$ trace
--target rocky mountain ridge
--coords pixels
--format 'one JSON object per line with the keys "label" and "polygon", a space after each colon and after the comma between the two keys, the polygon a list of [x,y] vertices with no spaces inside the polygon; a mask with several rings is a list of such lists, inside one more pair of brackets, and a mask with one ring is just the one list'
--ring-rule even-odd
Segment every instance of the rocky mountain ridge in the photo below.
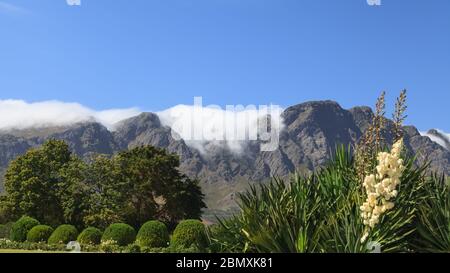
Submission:
{"label": "rocky mountain ridge", "polygon": [[[9,162],[29,149],[38,146],[48,139],[53,138],[65,140],[77,155],[86,158],[94,154],[113,154],[121,150],[128,149],[141,145],[151,145],[163,148],[180,156],[182,172],[192,177],[198,177],[206,194],[208,206],[212,209],[226,209],[233,206],[235,193],[244,189],[249,182],[263,182],[274,176],[284,177],[295,171],[307,172],[321,166],[329,159],[330,154],[337,144],[349,145],[354,144],[361,136],[366,129],[373,115],[372,110],[368,107],[357,107],[347,110],[334,101],[314,101],[288,107],[282,114],[285,127],[280,134],[278,149],[272,152],[261,151],[259,141],[248,141],[240,153],[233,152],[223,143],[208,145],[208,153],[203,153],[188,145],[185,141],[173,138],[171,128],[164,126],[157,115],[153,113],[144,113],[120,122],[115,131],[110,131],[100,124],[95,122],[80,123],[61,128],[49,128],[28,130],[27,132],[19,131],[0,132],[0,172],[6,168]],[[419,161],[431,159],[433,169],[450,175],[450,151],[426,136],[422,136],[414,126],[404,126],[405,142],[409,151],[419,154]]]}

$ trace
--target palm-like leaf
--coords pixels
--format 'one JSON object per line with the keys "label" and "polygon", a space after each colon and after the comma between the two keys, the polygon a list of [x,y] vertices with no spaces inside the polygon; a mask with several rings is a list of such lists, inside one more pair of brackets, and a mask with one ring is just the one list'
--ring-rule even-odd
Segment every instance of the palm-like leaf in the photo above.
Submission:
{"label": "palm-like leaf", "polygon": [[240,195],[240,206],[242,210],[241,222],[242,226],[242,231],[250,242],[256,247],[257,251],[264,252],[314,252],[316,245],[317,230],[316,227],[320,204],[318,192],[318,184],[312,180],[296,175],[293,179],[290,184],[286,184],[283,180],[275,178],[271,183],[258,187],[260,188],[253,187],[246,193]]}
{"label": "palm-like leaf", "polygon": [[[394,199],[395,207],[382,216],[379,223],[370,231],[368,239],[362,244],[361,239],[367,230],[359,213],[365,198],[361,180],[357,174],[351,150],[340,146],[336,151],[332,160],[324,167],[308,177],[303,177],[297,174],[288,182],[275,178],[270,183],[251,188],[245,193],[239,195],[241,214],[233,218],[228,230],[236,232],[246,241],[245,250],[276,253],[281,252],[328,252],[351,253],[369,252],[372,243],[380,244],[382,252],[408,252],[411,248],[411,241],[415,234],[416,228],[414,221],[420,203],[426,199],[433,186],[429,185],[430,189],[425,188],[425,175],[428,165],[416,167],[414,158],[407,159],[399,188],[399,195]],[[421,238],[433,239],[436,243],[441,241],[448,242],[440,239],[450,233],[448,228],[448,208],[440,204],[439,218],[433,221],[440,221],[439,229],[433,227],[436,224],[423,221],[433,233]],[[425,217],[430,214],[429,210],[436,204],[432,203],[427,210],[425,206],[420,210]],[[443,200],[442,194],[432,200]],[[232,243],[242,248],[244,244]]]}
{"label": "palm-like leaf", "polygon": [[417,215],[417,235],[414,239],[413,245],[415,249],[420,252],[439,252],[450,253],[450,185],[444,176],[433,175],[427,182],[425,185],[425,190],[428,194],[419,207]]}

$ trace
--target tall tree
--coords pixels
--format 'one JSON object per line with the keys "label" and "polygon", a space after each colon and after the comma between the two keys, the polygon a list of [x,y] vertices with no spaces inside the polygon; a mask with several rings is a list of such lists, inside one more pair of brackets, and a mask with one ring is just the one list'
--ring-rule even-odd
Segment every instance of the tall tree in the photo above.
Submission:
{"label": "tall tree", "polygon": [[[126,188],[125,191],[129,196],[127,199],[128,203],[125,209],[127,222],[136,226],[138,226],[151,219],[157,219],[164,220],[168,222],[175,222],[186,216],[198,217],[205,206],[203,199],[203,195],[196,181],[192,181],[188,178],[179,172],[179,159],[177,155],[169,154],[163,149],[156,148],[151,146],[143,146],[119,153],[115,159],[121,178]],[[185,209],[188,209],[187,214]]]}
{"label": "tall tree", "polygon": [[59,198],[59,189],[61,180],[60,173],[61,169],[72,160],[72,155],[66,142],[55,140],[49,140],[42,147],[30,150],[25,154],[12,161],[7,170],[5,176],[5,189],[7,194],[2,203],[2,206],[15,217],[19,217],[22,215],[29,215],[42,221],[49,224],[60,224],[64,219]]}
{"label": "tall tree", "polygon": [[92,185],[89,180],[92,176],[90,165],[78,158],[73,158],[73,160],[60,169],[60,174],[61,178],[58,187],[58,194],[60,205],[65,223],[69,223],[76,226],[81,229],[84,225],[84,218],[91,206]]}
{"label": "tall tree", "polygon": [[205,208],[206,206],[203,200],[204,196],[199,185],[199,180],[193,180],[188,177],[183,175],[178,182],[174,189],[166,199],[163,209],[167,214],[169,221],[173,223],[177,222],[182,219],[200,219],[202,212],[202,208]]}
{"label": "tall tree", "polygon": [[84,183],[89,186],[90,191],[86,202],[88,206],[84,212],[83,219],[85,226],[93,226],[101,228],[105,228],[113,223],[125,221],[126,212],[124,208],[127,203],[127,198],[129,195],[126,191],[127,187],[121,178],[121,175],[115,164],[115,161],[105,156],[98,156],[89,164],[84,176]]}
{"label": "tall tree", "polygon": [[204,207],[203,196],[197,181],[190,179],[179,172],[179,157],[163,150],[150,146],[138,147],[131,150],[122,152],[111,158],[99,155],[88,163],[72,155],[67,145],[63,141],[51,140],[39,148],[30,150],[12,162],[5,175],[5,186],[7,195],[0,199],[1,212],[11,218],[17,218],[23,215],[29,215],[44,223],[53,225],[69,223],[81,228],[85,226],[95,226],[103,228],[114,222],[126,222],[137,227],[152,219],[158,219],[172,224],[184,218],[199,218]]}

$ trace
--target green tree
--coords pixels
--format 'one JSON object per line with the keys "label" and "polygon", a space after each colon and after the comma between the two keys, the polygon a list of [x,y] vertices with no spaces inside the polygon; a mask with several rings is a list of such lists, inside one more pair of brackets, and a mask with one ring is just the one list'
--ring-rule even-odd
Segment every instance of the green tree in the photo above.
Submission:
{"label": "green tree", "polygon": [[195,179],[193,180],[186,176],[182,175],[180,178],[179,183],[175,188],[173,192],[170,193],[170,196],[165,204],[163,210],[167,212],[170,220],[174,223],[182,219],[200,219],[202,212],[202,208],[205,208],[206,206],[203,200],[204,194],[203,194],[199,185],[199,181]]}
{"label": "green tree", "polygon": [[204,207],[203,196],[197,181],[190,179],[179,172],[179,158],[175,155],[169,154],[164,150],[149,146],[140,147],[120,153],[112,158],[101,155],[94,158],[88,163],[72,155],[67,144],[62,141],[49,140],[42,147],[30,150],[25,154],[12,161],[5,175],[5,187],[7,195],[0,198],[0,207],[4,218],[16,219],[23,215],[29,215],[44,223],[55,226],[64,223],[70,223],[80,229],[90,225],[105,228],[115,222],[125,222],[137,227],[149,220],[157,219],[172,224],[186,218],[199,218]]}
{"label": "green tree", "polygon": [[124,209],[126,222],[138,227],[150,219],[159,219],[170,223],[174,223],[186,217],[195,218],[199,217],[201,211],[205,206],[200,188],[195,180],[193,181],[179,172],[179,157],[173,154],[168,154],[165,150],[149,146],[133,148],[132,150],[119,153],[115,159],[116,166],[120,175],[119,181],[123,181],[125,187],[124,192],[128,194],[127,203]]}
{"label": "green tree", "polygon": [[85,226],[95,226],[104,229],[113,223],[123,222],[125,213],[124,208],[127,201],[128,193],[126,193],[127,187],[121,178],[122,176],[117,168],[114,160],[104,156],[97,156],[87,167],[84,173],[85,184],[89,186],[89,194],[87,200],[86,199],[87,208],[83,217]]}
{"label": "green tree", "polygon": [[60,170],[60,181],[58,185],[58,194],[64,220],[65,223],[70,223],[81,229],[84,227],[84,218],[86,217],[87,213],[91,206],[91,196],[93,193],[92,184],[89,180],[92,176],[90,165],[78,158],[74,158]]}
{"label": "green tree", "polygon": [[9,213],[7,208],[4,205],[5,199],[6,201],[6,196],[2,196],[4,195],[0,196],[0,224],[4,224],[12,220]]}
{"label": "green tree", "polygon": [[65,142],[56,140],[48,140],[42,147],[30,150],[25,154],[12,161],[7,170],[5,176],[5,188],[7,195],[2,201],[2,205],[12,216],[17,218],[23,215],[29,215],[43,222],[50,224],[57,224],[63,222],[64,218],[59,200],[60,174],[60,170],[73,159],[68,146]]}

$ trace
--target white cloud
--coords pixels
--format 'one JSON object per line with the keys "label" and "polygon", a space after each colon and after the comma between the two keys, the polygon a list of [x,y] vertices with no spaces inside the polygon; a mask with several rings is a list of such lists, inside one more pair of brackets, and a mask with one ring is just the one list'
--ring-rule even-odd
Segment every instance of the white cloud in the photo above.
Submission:
{"label": "white cloud", "polygon": [[67,125],[79,122],[94,120],[100,122],[109,129],[113,129],[115,123],[119,121],[139,114],[140,112],[138,108],[118,109],[112,109],[101,111],[94,110],[77,103],[69,103],[57,101],[48,101],[29,103],[22,100],[0,100],[0,130],[17,129],[57,126]]}
{"label": "white cloud", "polygon": [[[422,136],[426,136],[430,138],[433,141],[445,148],[447,148],[447,146],[444,139],[441,138],[431,134],[428,134],[428,132],[420,132]],[[450,134],[445,132],[442,130],[436,129],[442,136],[447,138],[447,142],[448,140],[450,143]]]}
{"label": "white cloud", "polygon": [[[163,125],[170,127],[177,134],[190,146],[194,147],[203,153],[207,153],[209,149],[215,146],[223,146],[224,144],[233,152],[240,153],[249,140],[262,140],[267,144],[267,151],[278,148],[278,134],[284,125],[281,117],[282,109],[277,106],[264,108],[252,106],[243,107],[243,106],[230,107],[223,109],[217,106],[209,106],[207,107],[199,106],[178,105],[157,113]],[[268,129],[267,123],[263,123],[270,115],[270,125],[272,130]]]}
{"label": "white cloud", "polygon": [[[263,142],[267,151],[278,148],[278,134],[284,125],[281,117],[282,109],[276,106],[264,108],[265,107],[239,106],[225,109],[211,106],[206,107],[198,106],[179,105],[156,113],[164,126],[172,127],[173,137],[180,137],[190,146],[204,153],[218,146],[225,146],[235,153],[240,153],[249,140],[258,140]],[[119,121],[141,114],[140,108],[110,109],[99,111],[89,108],[78,103],[70,103],[58,101],[27,102],[22,100],[7,99],[9,100],[0,100],[0,130],[39,128],[68,125],[88,121],[96,121],[101,123],[109,129],[113,131],[115,126]],[[266,120],[269,115],[271,130],[268,128]]]}
{"label": "white cloud", "polygon": [[0,1],[0,12],[11,13],[28,13],[29,11],[21,7],[4,1]]}

